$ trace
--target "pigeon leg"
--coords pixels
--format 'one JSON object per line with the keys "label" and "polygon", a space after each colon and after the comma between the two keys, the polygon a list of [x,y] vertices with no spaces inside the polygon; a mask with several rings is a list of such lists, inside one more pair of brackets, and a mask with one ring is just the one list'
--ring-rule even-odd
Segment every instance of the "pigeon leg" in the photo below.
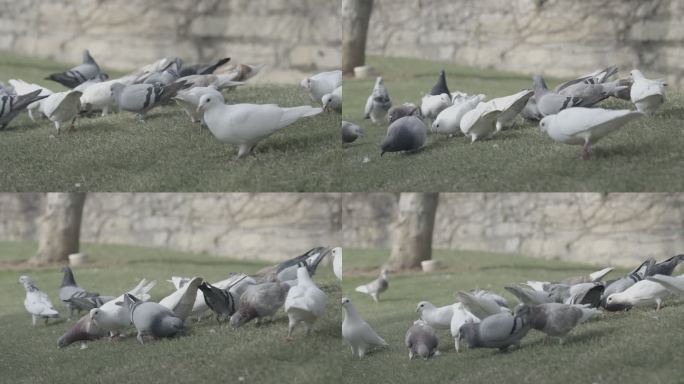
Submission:
{"label": "pigeon leg", "polygon": [[144,344],[143,335],[143,334],[140,330],[137,335],[137,337],[136,337],[140,344]]}
{"label": "pigeon leg", "polygon": [[413,351],[411,350],[409,350],[409,360],[412,360],[414,356]]}
{"label": "pigeon leg", "polygon": [[47,317],[45,317],[44,320],[44,325],[47,326],[48,324],[48,322],[49,318]]}
{"label": "pigeon leg", "polygon": [[34,122],[36,121],[36,120],[33,114],[33,109],[28,109],[28,114],[30,119]]}
{"label": "pigeon leg", "polygon": [[87,342],[85,341],[81,341],[80,348],[81,350],[89,348],[88,347]]}
{"label": "pigeon leg", "polygon": [[77,117],[74,117],[71,122],[69,130],[72,131],[70,130],[74,129],[75,123]]}
{"label": "pigeon leg", "polygon": [[582,155],[582,159],[586,161],[589,157],[590,153],[590,146],[589,141],[586,141],[583,147]]}
{"label": "pigeon leg", "polygon": [[35,329],[36,323],[36,316],[34,315],[32,315],[32,325]]}
{"label": "pigeon leg", "polygon": [[459,353],[459,342],[458,338],[454,338],[455,349],[456,353]]}
{"label": "pigeon leg", "polygon": [[355,346],[351,346],[352,356],[356,356],[357,354],[357,352],[355,348],[353,347]]}
{"label": "pigeon leg", "polygon": [[59,136],[60,132],[60,122],[56,121],[54,123],[57,130],[57,133]]}
{"label": "pigeon leg", "polygon": [[359,358],[363,358],[364,357],[366,353],[366,349],[364,347],[360,347],[359,346],[358,351]]}
{"label": "pigeon leg", "polygon": [[377,293],[372,293],[371,295],[374,301],[377,303],[379,302],[379,299]]}
{"label": "pigeon leg", "polygon": [[662,307],[662,299],[658,298],[656,300],[657,307],[656,305],[656,311],[659,311]]}

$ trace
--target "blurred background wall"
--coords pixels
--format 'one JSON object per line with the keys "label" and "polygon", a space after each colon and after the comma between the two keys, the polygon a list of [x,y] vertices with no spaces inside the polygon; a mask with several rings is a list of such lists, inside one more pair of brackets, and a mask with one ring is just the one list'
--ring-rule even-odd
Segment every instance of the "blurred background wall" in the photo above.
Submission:
{"label": "blurred background wall", "polygon": [[[340,199],[338,194],[263,194],[233,193],[229,194],[153,193],[122,194],[90,193],[86,197],[80,239],[85,242],[166,247],[195,252],[202,252],[239,259],[280,260],[298,255],[315,246],[336,246],[340,244]],[[38,223],[44,209],[45,194],[7,193],[0,195],[0,240],[37,240]]]}
{"label": "blurred background wall", "polygon": [[329,68],[340,68],[341,24],[339,16],[339,5],[336,1],[314,0],[170,0],[158,1],[136,0],[0,0],[0,50],[10,51],[68,62],[80,62],[82,50],[88,48],[99,63],[113,69],[130,70],[166,56],[179,56],[189,63],[202,62],[226,55],[236,62],[253,63],[267,63],[270,68],[294,69],[308,71]]}
{"label": "blurred background wall", "polygon": [[530,74],[536,72],[554,76],[573,77],[614,64],[620,67],[622,75],[627,75],[632,68],[641,68],[650,78],[665,74],[672,83],[684,84],[684,1],[677,0],[384,0],[375,0],[375,6],[371,17],[367,51],[372,54],[414,57],[452,61],[464,65],[513,71]]}
{"label": "blurred background wall", "polygon": [[[439,199],[432,245],[436,248],[512,253],[548,259],[559,259],[595,263],[631,266],[649,256],[661,259],[684,252],[684,194],[649,194],[535,193],[531,194],[441,193]],[[396,217],[397,194],[343,194],[343,245],[357,247],[390,247],[393,223]]]}

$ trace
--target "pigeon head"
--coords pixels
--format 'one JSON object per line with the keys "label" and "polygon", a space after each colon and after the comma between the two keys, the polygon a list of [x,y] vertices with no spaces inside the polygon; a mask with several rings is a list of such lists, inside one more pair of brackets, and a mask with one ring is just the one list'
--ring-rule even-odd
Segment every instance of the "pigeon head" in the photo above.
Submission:
{"label": "pigeon head", "polygon": [[72,271],[70,267],[66,266],[62,268],[61,269],[61,270],[64,274],[62,283],[60,287],[71,286],[76,286],[76,284],[74,276]]}
{"label": "pigeon head", "polygon": [[197,111],[198,112],[206,110],[212,106],[215,105],[223,104],[224,100],[222,100],[218,95],[214,94],[205,94],[200,97],[198,104]]}
{"label": "pigeon head", "polygon": [[238,328],[250,320],[249,316],[246,315],[243,311],[239,310],[233,314],[230,318],[229,322],[230,326],[236,329]]}
{"label": "pigeon head", "polygon": [[344,307],[351,305],[351,300],[349,298],[345,297],[343,297],[341,301],[341,305]]}
{"label": "pigeon head", "polygon": [[637,69],[633,69],[630,73],[630,77],[633,79],[643,79],[644,77],[641,71]]}
{"label": "pigeon head", "polygon": [[23,275],[19,277],[18,282],[20,284],[22,284],[27,291],[33,290],[37,289],[32,279],[25,275]]}
{"label": "pigeon head", "polygon": [[542,133],[546,133],[550,124],[551,120],[554,116],[545,116],[540,122],[540,130]]}
{"label": "pigeon head", "polygon": [[416,312],[418,313],[422,313],[423,310],[431,308],[434,308],[434,305],[426,301],[422,301],[420,302],[419,302],[416,308]]}
{"label": "pigeon head", "polygon": [[97,308],[94,308],[90,310],[89,315],[90,320],[94,322],[97,322],[102,313],[101,309]]}
{"label": "pigeon head", "polygon": [[537,74],[536,73],[533,77],[533,89],[535,93],[535,94],[547,92],[548,88],[542,76]]}

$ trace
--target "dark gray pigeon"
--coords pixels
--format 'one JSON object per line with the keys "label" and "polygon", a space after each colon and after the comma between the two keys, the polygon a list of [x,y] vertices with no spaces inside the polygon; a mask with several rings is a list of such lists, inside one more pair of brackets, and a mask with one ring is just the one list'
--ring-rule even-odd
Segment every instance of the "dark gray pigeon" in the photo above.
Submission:
{"label": "dark gray pigeon", "polygon": [[504,352],[511,345],[520,346],[520,341],[528,332],[530,328],[530,324],[526,322],[524,318],[518,316],[514,316],[508,312],[503,312],[486,317],[479,323],[467,322],[460,327],[458,339],[466,339],[471,348],[498,348]]}
{"label": "dark gray pigeon", "polygon": [[180,78],[179,70],[180,64],[176,61],[171,61],[168,66],[161,71],[150,74],[143,82],[143,84],[160,84],[166,86],[174,82]]}
{"label": "dark gray pigeon", "polygon": [[210,309],[216,314],[216,320],[220,323],[222,319],[228,319],[236,312],[235,301],[231,293],[228,289],[221,289],[205,282],[204,282],[197,287],[203,294],[205,302]]}
{"label": "dark gray pigeon", "polygon": [[49,75],[46,79],[55,81],[63,85],[68,88],[73,89],[82,83],[92,79],[101,74],[101,71],[98,65],[86,49],[83,53],[83,63],[76,66],[64,72]]}
{"label": "dark gray pigeon", "polygon": [[437,95],[446,94],[450,96],[451,96],[451,94],[447,86],[445,74],[445,70],[441,70],[439,74],[438,80],[429,93],[431,95]]}
{"label": "dark gray pigeon", "polygon": [[127,307],[131,317],[131,321],[137,330],[137,340],[144,345],[144,337],[148,336],[153,338],[172,337],[176,335],[184,330],[184,322],[169,309],[158,303],[141,301],[130,294],[124,294],[124,304]]}
{"label": "dark gray pigeon", "polygon": [[217,59],[214,63],[208,64],[198,64],[187,66],[182,67],[180,74],[181,77],[192,75],[202,75],[211,74],[219,67],[229,62],[231,60],[228,56],[227,58]]}
{"label": "dark gray pigeon", "polygon": [[549,90],[542,76],[538,75],[533,75],[533,86],[535,102],[538,110],[543,116],[546,116],[558,114],[561,110],[582,105],[583,101],[580,97],[562,96]]}
{"label": "dark gray pigeon", "polygon": [[256,318],[257,322],[261,322],[264,318],[272,318],[278,310],[284,304],[290,285],[279,282],[268,282],[249,286],[241,296],[237,311],[231,316],[230,323],[232,327],[237,328]]}
{"label": "dark gray pigeon", "polygon": [[346,121],[342,121],[341,128],[342,143],[349,143],[353,142],[357,139],[363,135],[363,129],[359,125]]}
{"label": "dark gray pigeon", "polygon": [[118,83],[111,85],[112,96],[122,110],[124,110],[137,113],[139,118],[142,120],[148,111],[157,106],[170,101],[176,95],[177,91],[185,87],[185,82],[181,81],[165,86],[158,84],[139,84],[125,85]]}
{"label": "dark gray pigeon", "polygon": [[421,112],[419,107],[412,103],[404,103],[404,104],[390,108],[388,112],[388,120],[390,124],[402,117],[409,116],[414,116],[422,118]]}
{"label": "dark gray pigeon", "polygon": [[70,267],[62,267],[63,276],[63,280],[59,289],[59,298],[66,306],[69,311],[69,315],[68,319],[70,320],[74,311],[80,311],[93,309],[88,303],[99,299],[95,299],[100,296],[99,293],[93,292],[89,292],[79,286],[76,282],[72,271]]}
{"label": "dark gray pigeon", "polygon": [[547,304],[534,305],[520,304],[515,310],[515,314],[529,324],[531,328],[541,331],[551,337],[557,337],[562,345],[566,335],[575,327],[580,324],[601,313],[599,310],[587,308],[579,305],[572,305],[556,303],[545,303]]}
{"label": "dark gray pigeon", "polygon": [[387,134],[381,145],[381,156],[386,152],[413,151],[417,150],[425,144],[427,133],[427,128],[425,124],[420,118],[413,116],[407,116],[394,121],[388,128]]}
{"label": "dark gray pigeon", "polygon": [[653,276],[658,274],[663,275],[671,276],[674,270],[680,262],[684,261],[684,254],[681,254],[674,256],[654,265],[648,276]]}
{"label": "dark gray pigeon", "polygon": [[81,350],[87,347],[86,341],[96,340],[109,334],[105,330],[101,329],[91,321],[90,315],[86,314],[80,318],[77,322],[58,339],[58,347],[63,348],[77,341],[81,341]]}
{"label": "dark gray pigeon", "polygon": [[43,91],[39,89],[33,92],[23,95],[10,95],[8,94],[0,95],[0,130],[4,129],[13,119],[29,105],[34,102],[48,97],[48,95],[40,96],[39,94]]}
{"label": "dark gray pigeon", "polygon": [[434,329],[423,320],[416,320],[408,330],[405,336],[405,344],[409,350],[409,359],[411,360],[415,357],[420,357],[426,360],[431,357],[439,355],[439,351],[437,351],[438,344],[439,344],[437,335]]}

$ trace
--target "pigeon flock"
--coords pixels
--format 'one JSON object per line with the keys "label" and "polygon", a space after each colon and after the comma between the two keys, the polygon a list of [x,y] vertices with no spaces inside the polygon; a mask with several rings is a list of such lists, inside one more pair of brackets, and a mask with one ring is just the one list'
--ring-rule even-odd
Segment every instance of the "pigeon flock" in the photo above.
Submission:
{"label": "pigeon flock", "polygon": [[[684,295],[684,274],[675,277],[671,276],[678,264],[684,261],[684,253],[658,263],[651,257],[624,276],[611,280],[604,279],[614,268],[605,268],[585,276],[574,277],[555,282],[530,280],[522,284],[513,284],[503,287],[520,302],[513,308],[505,298],[494,292],[479,289],[455,292],[456,302],[439,307],[428,301],[420,301],[415,308],[419,318],[407,329],[405,344],[409,351],[409,359],[416,357],[426,359],[439,355],[439,330],[449,330],[456,352],[460,351],[459,342],[464,341],[471,348],[494,348],[504,351],[513,345],[520,349],[521,341],[531,329],[544,333],[548,339],[558,339],[561,345],[573,329],[591,319],[601,315],[603,311],[625,311],[635,307],[655,307],[656,311],[660,310],[665,299]],[[351,347],[353,356],[364,357],[368,352],[388,345],[361,316],[352,303],[351,298],[345,297],[342,301],[344,316],[342,331],[343,337]],[[370,295],[377,303],[380,294],[389,288],[384,269],[380,277],[368,284],[358,287],[355,291]]]}
{"label": "pigeon flock", "polygon": [[[188,278],[175,276],[170,279],[176,290],[157,302],[152,302],[150,292],[157,282],[143,279],[132,289],[116,297],[89,291],[78,285],[70,267],[63,267],[63,279],[57,295],[69,312],[67,323],[74,314],[81,316],[58,340],[58,345],[61,349],[79,341],[82,349],[87,347],[87,342],[106,337],[112,340],[125,336],[129,329],[135,328],[137,341],[143,345],[146,339],[168,338],[184,333],[189,319],[201,320],[212,315],[219,324],[226,321],[234,328],[238,328],[251,321],[262,322],[268,319],[272,321],[282,307],[289,320],[286,340],[291,340],[296,329],[301,325],[307,335],[312,332],[317,319],[324,315],[327,305],[327,294],[316,285],[312,278],[323,259],[327,256],[332,259],[333,272],[338,279],[342,278],[342,248],[316,247],[299,256],[260,271],[252,276],[242,273],[231,273],[227,279],[210,284],[199,277]],[[26,290],[25,308],[31,314],[33,327],[42,318],[47,326],[49,319],[59,318],[59,314],[47,294],[39,289],[34,281],[23,274],[18,280]]]}
{"label": "pigeon flock", "polygon": [[[665,80],[649,80],[638,70],[633,70],[628,78],[609,81],[618,71],[616,65],[578,77],[550,90],[541,75],[533,76],[532,89],[522,90],[514,94],[488,100],[484,94],[471,95],[461,92],[451,92],[448,88],[444,69],[440,72],[436,84],[422,98],[420,105],[409,102],[398,105],[393,104],[382,77],[378,77],[365,105],[364,116],[376,125],[389,124],[385,138],[380,145],[381,155],[387,152],[415,152],[425,145],[429,127],[431,132],[450,136],[463,135],[472,142],[490,138],[516,125],[519,116],[528,121],[539,123],[540,129],[556,142],[573,145],[582,145],[582,159],[588,158],[591,146],[603,137],[632,121],[643,116],[653,116],[666,99]],[[636,110],[614,110],[602,108],[598,104],[611,97],[632,101]],[[352,122],[343,122],[343,142],[351,143],[361,136],[362,130]]]}
{"label": "pigeon flock", "polygon": [[112,80],[103,72],[88,50],[84,50],[82,63],[61,73],[50,74],[46,79],[54,81],[66,87],[67,91],[56,91],[18,79],[9,79],[8,86],[0,82],[0,130],[4,128],[25,109],[33,122],[37,122],[42,116],[53,122],[58,135],[67,124],[72,127],[80,116],[105,116],[115,109],[134,113],[142,122],[151,109],[175,102],[186,112],[192,122],[207,126],[210,131],[219,141],[239,146],[238,159],[252,154],[257,144],[279,130],[291,125],[300,119],[321,114],[325,109],[341,113],[342,103],[342,71],[323,72],[305,79],[300,84],[319,107],[303,106],[284,108],[274,104],[236,104],[226,105],[222,92],[232,90],[244,84],[262,70],[264,65],[229,64],[231,58],[221,58],[207,64],[186,65],[179,57],[163,58],[127,75]]}

